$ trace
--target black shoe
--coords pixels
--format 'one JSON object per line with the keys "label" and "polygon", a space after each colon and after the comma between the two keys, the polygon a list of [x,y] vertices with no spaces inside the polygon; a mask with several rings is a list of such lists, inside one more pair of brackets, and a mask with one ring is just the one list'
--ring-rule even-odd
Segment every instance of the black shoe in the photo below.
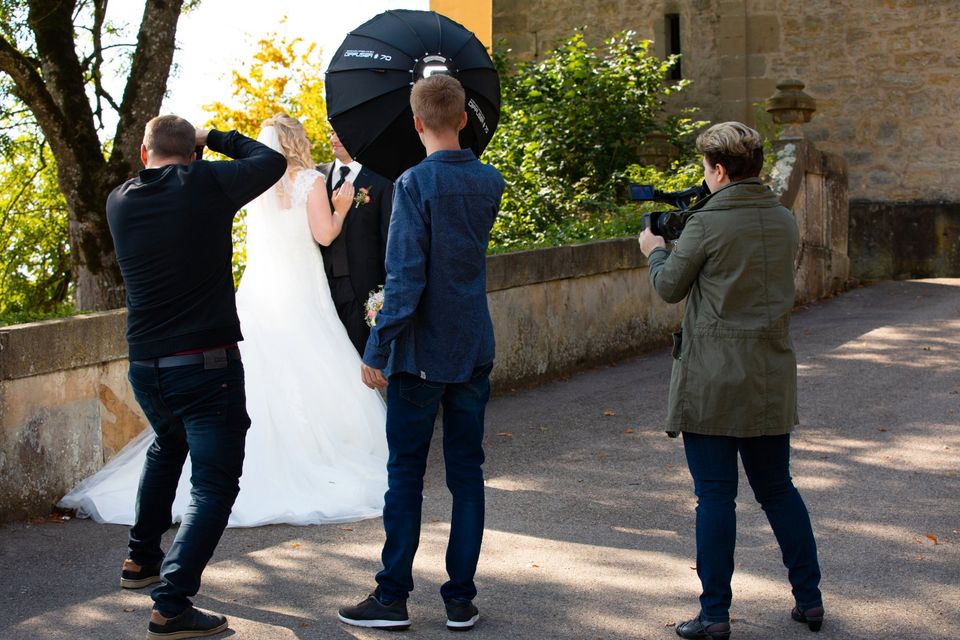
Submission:
{"label": "black shoe", "polygon": [[152,611],[147,634],[147,640],[160,639],[183,639],[212,636],[224,631],[228,628],[228,621],[223,615],[207,613],[190,606],[182,613],[172,618],[165,618],[155,610]]}
{"label": "black shoe", "polygon": [[160,582],[160,563],[144,566],[139,565],[130,559],[126,559],[123,563],[121,577],[121,587],[125,589],[139,589]]}
{"label": "black shoe", "polygon": [[678,636],[691,640],[728,640],[730,636],[730,626],[728,622],[704,623],[699,616],[690,620],[678,623],[676,627],[676,632]]}
{"label": "black shoe", "polygon": [[473,628],[479,617],[479,612],[477,607],[469,600],[454,598],[445,601],[445,605],[447,617],[446,627],[452,631],[467,631]]}
{"label": "black shoe", "polygon": [[792,619],[798,622],[807,624],[811,631],[817,632],[821,629],[824,616],[824,609],[822,606],[818,607],[814,607],[806,610],[802,610],[796,605],[791,612]]}
{"label": "black shoe", "polygon": [[374,594],[370,594],[367,598],[354,606],[339,608],[338,617],[340,621],[353,626],[399,631],[408,629],[411,624],[407,612],[406,599],[397,599],[384,604]]}

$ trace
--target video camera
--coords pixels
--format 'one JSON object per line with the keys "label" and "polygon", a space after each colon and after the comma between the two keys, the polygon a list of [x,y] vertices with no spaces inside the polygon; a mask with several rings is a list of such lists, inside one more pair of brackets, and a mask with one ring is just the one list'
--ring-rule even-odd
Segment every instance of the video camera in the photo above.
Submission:
{"label": "video camera", "polygon": [[650,212],[643,215],[643,224],[655,234],[669,241],[676,240],[680,236],[686,221],[684,214],[690,205],[711,194],[704,180],[701,184],[678,192],[665,192],[655,189],[652,185],[636,184],[628,184],[628,197],[634,201],[649,201],[658,202],[674,206],[676,210]]}

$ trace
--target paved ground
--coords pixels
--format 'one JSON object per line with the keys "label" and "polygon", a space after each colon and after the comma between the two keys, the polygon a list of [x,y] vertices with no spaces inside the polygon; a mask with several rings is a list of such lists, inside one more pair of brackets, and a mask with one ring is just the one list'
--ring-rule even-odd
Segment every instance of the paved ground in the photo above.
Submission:
{"label": "paved ground", "polygon": [[[818,638],[924,639],[954,637],[960,625],[960,279],[882,283],[797,311],[793,320],[800,367],[800,427],[794,437],[794,476],[809,506],[819,542],[828,619]],[[482,618],[472,637],[492,639],[674,638],[673,622],[696,613],[692,490],[680,443],[659,432],[665,414],[669,353],[659,352],[533,390],[495,399],[488,408],[488,526],[478,580]],[[379,519],[349,525],[228,530],[208,571],[197,604],[229,615],[235,637],[268,640],[382,638],[388,633],[355,630],[336,623],[335,608],[363,596],[371,587],[382,537]],[[142,638],[151,600],[145,594],[118,589],[118,570],[125,551],[125,528],[75,520],[0,527],[0,639]],[[772,533],[743,480],[733,612],[735,640],[816,637],[788,618],[791,598]],[[411,638],[448,638],[439,597],[448,510],[439,459],[432,458],[428,481],[423,539],[415,568],[417,587],[410,600]]]}

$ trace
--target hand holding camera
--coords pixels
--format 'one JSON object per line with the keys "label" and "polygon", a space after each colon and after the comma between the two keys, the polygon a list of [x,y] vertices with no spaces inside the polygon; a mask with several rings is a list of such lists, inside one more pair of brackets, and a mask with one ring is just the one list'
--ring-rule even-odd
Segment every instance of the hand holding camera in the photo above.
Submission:
{"label": "hand holding camera", "polygon": [[[644,234],[648,230],[652,234],[665,240],[672,241],[679,238],[688,217],[685,213],[691,204],[698,202],[710,194],[705,180],[701,184],[679,192],[663,192],[656,189],[651,185],[635,184],[629,184],[628,191],[630,199],[636,201],[654,201],[674,206],[677,210],[659,211],[643,214]],[[647,255],[649,254],[643,247],[645,243],[641,234],[641,250]],[[650,246],[651,251],[656,247]]]}

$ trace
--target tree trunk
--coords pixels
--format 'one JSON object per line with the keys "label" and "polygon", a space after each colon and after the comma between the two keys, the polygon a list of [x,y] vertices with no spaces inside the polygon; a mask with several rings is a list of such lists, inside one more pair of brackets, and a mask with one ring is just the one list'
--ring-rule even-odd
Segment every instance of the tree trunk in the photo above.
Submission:
{"label": "tree trunk", "polygon": [[71,247],[71,268],[75,285],[76,306],[78,310],[108,310],[125,306],[125,288],[116,259],[115,250],[106,220],[105,203],[111,187],[105,188],[91,187],[82,192],[61,186],[68,204],[69,218],[69,236]]}
{"label": "tree trunk", "polygon": [[[106,218],[106,198],[112,189],[134,174],[139,167],[138,151],[146,122],[159,113],[175,48],[175,35],[183,0],[147,0],[119,112],[119,120],[109,161],[104,158],[87,92],[88,80],[78,57],[74,40],[77,32],[77,0],[28,0],[28,25],[33,34],[37,51],[28,55],[0,32],[0,71],[12,78],[17,97],[31,109],[51,148],[58,165],[58,184],[66,200],[69,212],[69,235],[73,276],[76,287],[76,307],[81,310],[104,310],[125,306],[125,292]],[[107,4],[104,0],[95,7],[100,19]],[[94,29],[102,28],[102,19],[94,23]],[[99,38],[95,37],[95,47],[99,46]]]}

